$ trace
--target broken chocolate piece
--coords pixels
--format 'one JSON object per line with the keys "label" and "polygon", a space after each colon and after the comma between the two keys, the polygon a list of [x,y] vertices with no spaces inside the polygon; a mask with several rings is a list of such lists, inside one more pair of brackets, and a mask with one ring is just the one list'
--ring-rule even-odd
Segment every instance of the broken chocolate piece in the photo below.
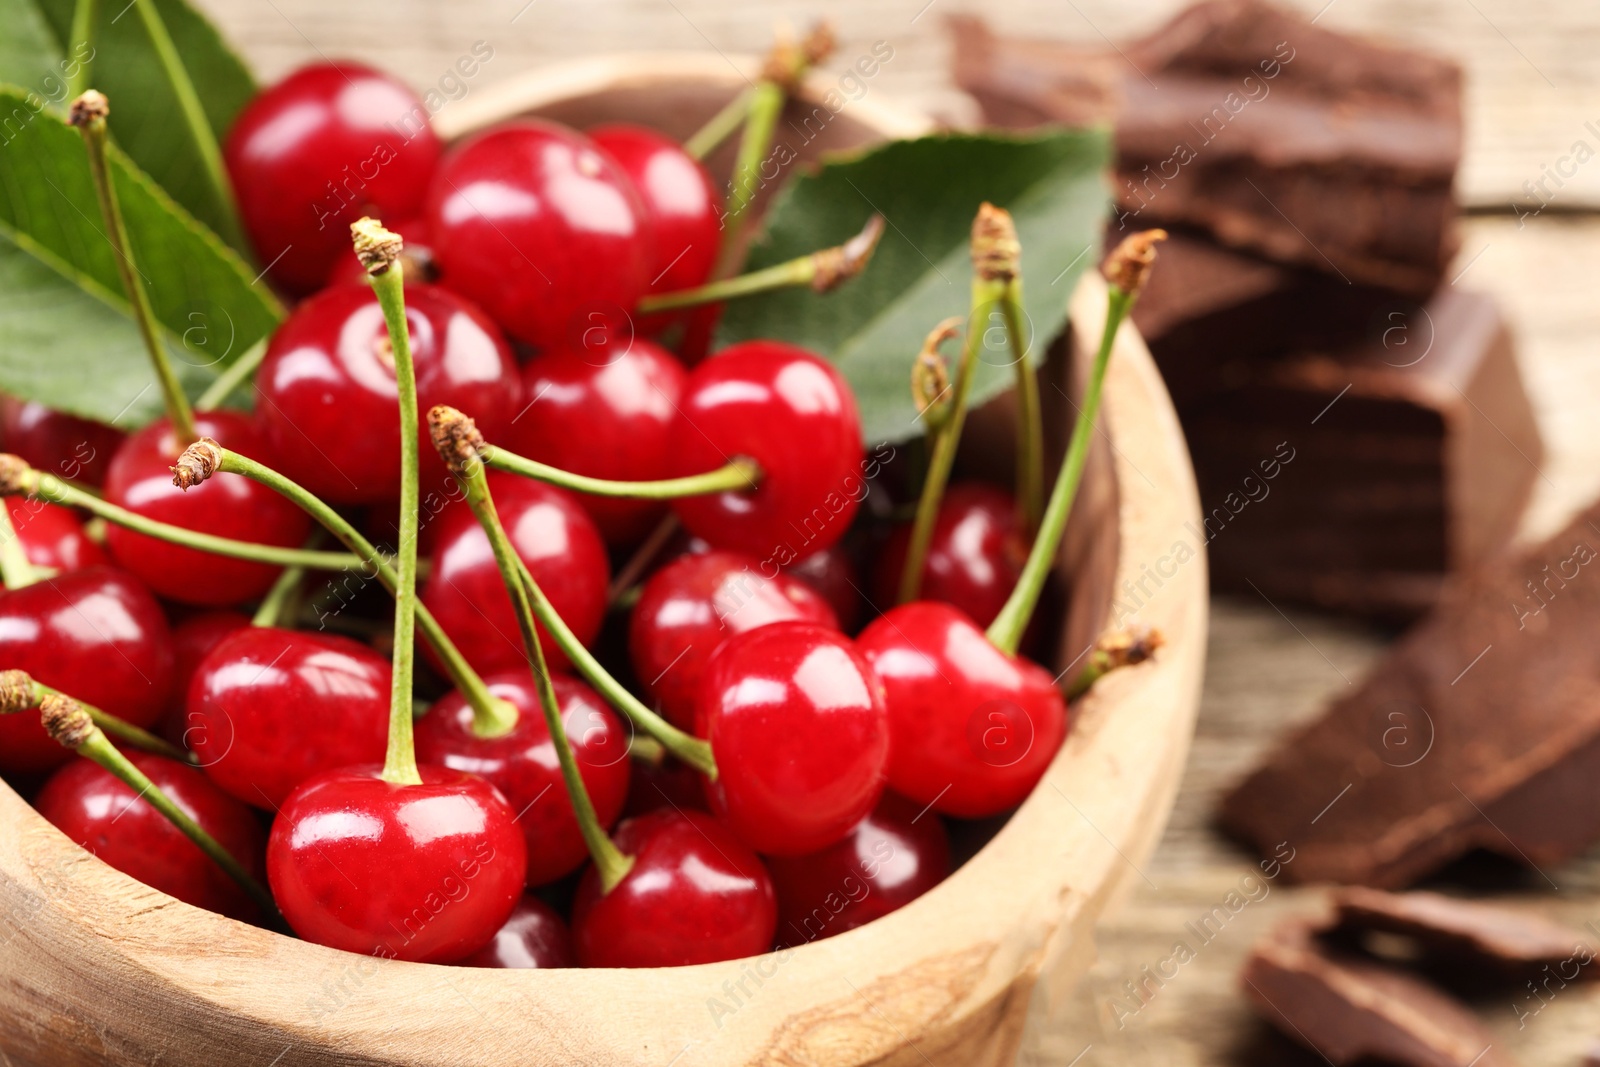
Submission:
{"label": "broken chocolate piece", "polygon": [[1486,964],[1506,972],[1536,971],[1548,964],[1562,969],[1560,978],[1593,977],[1585,970],[1600,952],[1600,947],[1584,932],[1526,913],[1429,892],[1393,893],[1362,887],[1340,889],[1332,895],[1340,931],[1379,931],[1403,935],[1430,949],[1452,957]]}
{"label": "broken chocolate piece", "polygon": [[1515,1060],[1497,1045],[1493,1036],[1461,1003],[1425,981],[1390,966],[1332,950],[1316,939],[1314,921],[1293,918],[1280,924],[1252,950],[1241,976],[1242,986],[1265,1020],[1339,1067],[1370,1059],[1410,1067],[1514,1067]]}

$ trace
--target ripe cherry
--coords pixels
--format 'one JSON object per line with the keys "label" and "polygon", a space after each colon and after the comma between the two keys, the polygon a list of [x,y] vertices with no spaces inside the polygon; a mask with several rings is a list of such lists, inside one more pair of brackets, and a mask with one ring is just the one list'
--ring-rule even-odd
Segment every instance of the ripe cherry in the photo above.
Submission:
{"label": "ripe cherry", "polygon": [[813,589],[755,558],[738,553],[712,550],[682,556],[657,571],[644,585],[629,622],[629,647],[636,675],[663,715],[684,730],[694,730],[696,701],[708,660],[728,637],[780,621],[808,621],[836,631],[838,622],[829,606]]}
{"label": "ripe cherry", "polygon": [[866,662],[843,634],[811,623],[782,621],[726,639],[706,667],[697,703],[696,732],[711,744],[719,775],[706,786],[712,808],[752,849],[772,855],[804,855],[839,841],[874,808],[883,790],[890,753],[889,723],[882,694]]}
{"label": "ripe cherry", "polygon": [[657,762],[637,757],[630,760],[631,773],[627,799],[622,816],[629,818],[661,809],[672,809],[708,811],[703,785],[704,779],[696,769],[670,756],[665,756]]}
{"label": "ripe cherry", "polygon": [[[398,498],[400,478],[399,416],[392,354],[381,308],[370,286],[353,284],[332,287],[299,304],[274,335],[257,378],[257,417],[283,473],[323,499],[340,504],[369,504]],[[496,327],[486,316],[455,294],[433,285],[407,285],[405,303],[420,408],[449,403],[474,417],[491,442],[505,435],[522,407],[520,382],[512,356]],[[421,480],[425,486],[443,482],[447,475],[423,429]]]}
{"label": "ripe cherry", "polygon": [[111,457],[124,439],[123,432],[113,427],[53,410],[36,401],[27,401],[0,394],[0,440],[4,441],[6,450],[19,456],[34,468],[77,483],[97,487],[103,484]]}
{"label": "ripe cherry", "polygon": [[377,765],[364,765],[324,773],[302,784],[286,801],[273,825],[267,848],[267,873],[273,894],[292,929],[307,941],[348,951],[416,962],[454,963],[477,952],[491,942],[522,897],[526,861],[524,839],[504,798],[483,779],[446,768],[422,765],[420,785],[396,785],[383,780]]}
{"label": "ripe cherry", "polygon": [[272,279],[295,295],[312,293],[326,281],[336,261],[350,257],[349,224],[365,214],[403,218],[417,215],[442,149],[422,102],[400,81],[358,63],[345,61],[305,66],[259,94],[240,113],[226,139],[223,152],[243,220],[261,263],[268,264]]}
{"label": "ripe cherry", "polygon": [[574,967],[575,961],[571,933],[566,923],[554,909],[536,896],[525,895],[488,945],[459,963],[464,966],[510,969],[542,969]]}
{"label": "ripe cherry", "polygon": [[207,774],[223,790],[250,805],[277,809],[296,787],[316,774],[359,763],[381,761],[385,754],[391,678],[390,663],[364,645],[341,636],[251,626],[223,639],[200,664],[189,687],[183,724],[183,739]]}
{"label": "ripe cherry", "polygon": [[[1028,554],[1029,540],[1019,520],[1013,495],[997,487],[972,481],[949,486],[939,510],[925,559],[919,595],[920,599],[950,603],[982,627],[991,624],[1015,586]],[[878,604],[895,605],[911,532],[909,524],[897,527],[885,545],[876,568],[874,590]]]}
{"label": "ripe cherry", "polygon": [[[573,473],[614,480],[655,480],[668,477],[672,469],[669,440],[688,372],[670,353],[653,343],[638,337],[629,344],[582,346],[560,345],[532,359],[524,369],[524,390],[527,406],[504,442],[511,451]],[[578,498],[610,544],[627,545],[639,540],[653,529],[666,509],[662,502],[582,495]]]}
{"label": "ripe cherry", "polygon": [[729,346],[691,372],[673,434],[674,475],[687,475],[713,470],[740,456],[756,460],[763,476],[756,488],[675,499],[672,507],[689,530],[718,547],[740,550],[782,567],[836,542],[846,531],[866,490],[860,420],[851,389],[832,364],[803,349],[774,341],[755,341]]}
{"label": "ripe cherry", "polygon": [[[227,538],[283,547],[299,547],[309,531],[309,520],[299,508],[270,489],[236,474],[221,473],[186,491],[173,486],[171,468],[183,449],[166,417],[131,435],[114,457],[105,484],[105,499],[151,519]],[[113,525],[107,529],[107,548],[117,563],[137,576],[161,596],[184,603],[208,606],[229,605],[261,596],[272,584],[280,570],[273,566],[224,557],[169,543]],[[196,432],[253,459],[274,465],[276,460],[251,419],[234,411],[196,412]]]}
{"label": "ripe cherry", "polygon": [[442,161],[428,191],[426,214],[443,283],[479,303],[513,338],[545,348],[576,342],[590,329],[616,330],[647,289],[650,248],[640,196],[616,164],[589,139],[570,129],[547,121],[525,120],[502,124],[455,149]]}
{"label": "ripe cherry", "polygon": [[921,600],[895,608],[863,629],[856,642],[884,689],[892,734],[889,787],[918,803],[955,817],[976,818],[1001,813],[1024,800],[1049,766],[1067,731],[1066,703],[1049,673],[1031,662],[999,651],[971,619],[950,605]]}
{"label": "ripe cherry", "polygon": [[592,866],[585,870],[573,907],[573,932],[578,961],[584,967],[662,967],[714,962],[761,954],[770,947],[776,923],[776,902],[771,880],[760,859],[724,825],[703,812],[662,810],[624,821],[613,835],[618,848],[635,859],[631,871],[608,893],[601,895],[598,875]]}
{"label": "ripe cherry", "polygon": [[861,613],[862,595],[855,563],[842,545],[837,544],[813,553],[783,569],[785,574],[805,584],[822,597],[833,610],[841,629],[848,633],[854,631]]}
{"label": "ripe cherry", "polygon": [[854,929],[902,907],[946,878],[951,868],[949,840],[938,816],[897,795],[886,792],[875,809],[840,842],[806,856],[769,858],[768,864],[778,896],[779,910],[778,943],[783,946],[797,946]]}
{"label": "ripe cherry", "polygon": [[[489,474],[489,486],[501,520],[515,548],[563,621],[586,646],[595,638],[605,617],[609,567],[604,545],[590,518],[566,491],[514,475]],[[484,532],[464,502],[449,504],[435,521],[433,565],[420,598],[479,673],[527,665],[514,612]],[[541,644],[553,667],[566,663],[565,657],[541,626]]]}
{"label": "ripe cherry", "polygon": [[4,499],[11,522],[29,563],[58,572],[75,571],[106,562],[106,557],[99,545],[89,539],[75,513],[67,508],[14,495]]}
{"label": "ripe cherry", "polygon": [[[26,671],[39,683],[70,691],[74,697],[144,728],[155,724],[168,704],[174,671],[171,635],[159,604],[146,588],[126,572],[107,566],[98,566],[50,578],[0,594],[0,664]],[[73,755],[46,734],[34,710],[0,717],[0,771],[37,773],[66,763]]]}
{"label": "ripe cherry", "polygon": [[[434,282],[437,275],[432,248],[432,240],[425,221],[420,216],[400,219],[382,219],[385,228],[399,235],[403,241],[402,260],[405,280],[409,284]],[[359,284],[365,286],[369,284],[367,271],[355,255],[341,255],[336,260],[327,282],[329,287],[349,283]]]}
{"label": "ripe cherry", "polygon": [[191,681],[203,662],[216,647],[233,634],[251,626],[251,618],[237,611],[217,608],[190,615],[172,627],[172,642],[175,658],[173,704],[181,720]]}
{"label": "ripe cherry", "polygon": [[[39,813],[75,842],[111,866],[145,884],[192,905],[250,922],[259,919],[259,909],[243,890],[168,819],[112,774],[86,759],[79,759],[52,775],[33,802]],[[263,875],[264,833],[251,810],[215,787],[203,774],[174,760],[133,750],[123,753],[148,778],[257,879]]]}
{"label": "ripe cherry", "polygon": [[[441,699],[414,727],[418,760],[479,775],[495,786],[511,806],[527,842],[528,886],[547,884],[577,869],[588,857],[529,669],[522,667],[489,675],[484,679],[492,694],[511,703],[519,713],[515,729],[507,735],[488,739],[473,732],[473,710],[457,691]],[[554,674],[551,679],[568,737],[584,783],[601,825],[610,826],[622,811],[630,782],[629,732],[615,714],[584,682]]]}

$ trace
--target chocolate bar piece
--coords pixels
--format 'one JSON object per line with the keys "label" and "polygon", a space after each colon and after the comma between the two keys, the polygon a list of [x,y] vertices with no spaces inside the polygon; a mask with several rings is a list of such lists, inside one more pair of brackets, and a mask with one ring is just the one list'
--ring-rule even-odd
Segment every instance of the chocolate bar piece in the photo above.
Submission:
{"label": "chocolate bar piece", "polygon": [[1448,60],[1331,32],[1265,0],[1209,0],[1185,10],[1160,30],[1112,51],[997,38],[974,18],[953,19],[956,83],[978,99],[989,123],[1018,126],[1114,119],[1119,160],[1116,188],[1123,228],[1179,222],[1204,228],[1221,242],[1330,273],[1345,282],[1365,282],[1421,296],[1435,288],[1458,245],[1453,184],[1462,146],[1460,70]]}
{"label": "chocolate bar piece", "polygon": [[1425,981],[1390,966],[1332,950],[1316,938],[1316,923],[1305,919],[1285,920],[1254,948],[1241,975],[1242,987],[1264,1019],[1338,1067],[1368,1060],[1414,1067],[1513,1067],[1515,1062],[1464,1005]]}
{"label": "chocolate bar piece", "polygon": [[1393,893],[1362,887],[1347,887],[1333,893],[1338,929],[1347,932],[1380,931],[1403,936],[1440,955],[1510,973],[1536,972],[1546,967],[1558,968],[1557,978],[1568,981],[1582,975],[1593,978],[1591,964],[1600,953],[1600,948],[1587,933],[1540,917],[1508,909],[1428,892]]}
{"label": "chocolate bar piece", "polygon": [[1600,626],[1600,506],[1597,502],[1543,544],[1494,560],[1452,584],[1434,610],[1402,638],[1354,691],[1333,703],[1321,717],[1283,742],[1221,805],[1222,824],[1265,854],[1287,839],[1298,851],[1285,875],[1293,879],[1401,888],[1476,847],[1540,868],[1565,861],[1600,839]]}

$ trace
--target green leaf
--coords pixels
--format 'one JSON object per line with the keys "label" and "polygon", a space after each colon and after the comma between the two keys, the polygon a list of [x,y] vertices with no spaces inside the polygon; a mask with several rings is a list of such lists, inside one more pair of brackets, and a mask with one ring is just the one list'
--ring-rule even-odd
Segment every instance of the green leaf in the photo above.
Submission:
{"label": "green leaf", "polygon": [[0,81],[26,87],[53,103],[59,104],[65,99],[66,81],[61,64],[62,58],[58,40],[35,0],[0,0],[0,25],[5,29],[0,35]]}
{"label": "green leaf", "polygon": [[[1109,202],[1104,175],[1111,161],[1111,140],[1104,129],[1013,136],[948,134],[886,144],[862,153],[825,157],[821,167],[796,177],[777,197],[749,260],[749,270],[769,266],[842,241],[859,231],[873,211],[883,214],[889,226],[866,272],[823,297],[802,289],[782,290],[729,303],[719,330],[719,343],[763,337],[791,341],[829,356],[849,379],[861,409],[864,432],[869,441],[898,441],[923,433],[910,392],[910,368],[926,334],[945,317],[967,315],[970,303],[969,231],[979,204],[986,200],[1012,212],[1022,245],[1024,309],[1031,323],[1030,359],[1042,359],[1046,342],[1065,324],[1067,302],[1079,274],[1094,262]],[[980,359],[971,395],[974,406],[1008,387],[1016,376],[1003,343],[989,343]]]}
{"label": "green leaf", "polygon": [[[18,87],[0,87],[0,141],[0,284],[8,285],[0,309],[0,389],[90,418],[136,425],[154,411],[135,395],[152,378],[119,279],[115,250],[105,235],[80,134]],[[109,162],[140,273],[181,374],[195,384],[208,379],[272,330],[283,314],[281,306],[243,261],[172,200],[114,147]]]}

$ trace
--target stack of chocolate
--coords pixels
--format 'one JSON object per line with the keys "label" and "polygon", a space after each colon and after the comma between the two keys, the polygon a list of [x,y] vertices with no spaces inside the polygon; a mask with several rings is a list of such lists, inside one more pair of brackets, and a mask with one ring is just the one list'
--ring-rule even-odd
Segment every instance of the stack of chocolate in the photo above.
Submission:
{"label": "stack of chocolate", "polygon": [[1436,601],[1444,578],[1500,550],[1514,532],[1537,473],[1542,450],[1504,322],[1491,299],[1450,284],[1445,273],[1458,248],[1453,183],[1461,152],[1460,71],[1449,61],[1337,34],[1260,0],[1213,0],[1190,8],[1146,38],[1106,49],[998,38],[975,19],[955,19],[956,78],[998,126],[1113,122],[1119,155],[1112,237],[1158,225],[1174,231],[1134,317],[1163,370],[1185,426],[1199,476],[1213,576],[1218,585],[1381,618],[1412,619]]}

